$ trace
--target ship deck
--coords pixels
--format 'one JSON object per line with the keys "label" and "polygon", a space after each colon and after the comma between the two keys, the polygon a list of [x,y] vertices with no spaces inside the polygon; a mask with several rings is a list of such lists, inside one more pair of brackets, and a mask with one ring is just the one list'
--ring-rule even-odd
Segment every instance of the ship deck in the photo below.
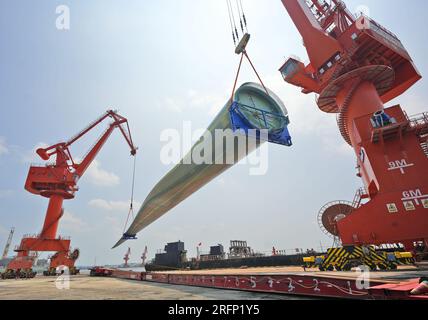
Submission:
{"label": "ship deck", "polygon": [[[350,280],[354,280],[362,274],[354,271],[344,272],[330,272],[328,271],[322,272],[316,269],[307,269],[305,271],[300,267],[264,267],[262,268],[228,269],[198,270],[162,271],[164,272],[151,272],[154,274],[185,275],[201,275],[199,276],[215,275],[219,276],[250,275],[274,276],[283,275],[313,276],[330,278],[332,277]],[[423,277],[428,277],[428,266],[419,268],[411,266],[406,266],[404,267],[400,267],[395,271],[388,271],[370,272],[370,278],[374,280],[380,280],[388,282],[394,282]]]}
{"label": "ship deck", "polygon": [[259,268],[183,271],[157,272],[139,272],[116,270],[112,270],[113,277],[165,284],[239,291],[264,293],[323,298],[357,299],[362,300],[381,299],[427,300],[428,296],[411,296],[409,292],[418,285],[421,278],[428,277],[428,270],[425,266],[415,267],[404,266],[395,271],[371,272],[363,274],[357,271],[345,272],[321,272],[314,269],[305,271],[301,268],[295,267]]}

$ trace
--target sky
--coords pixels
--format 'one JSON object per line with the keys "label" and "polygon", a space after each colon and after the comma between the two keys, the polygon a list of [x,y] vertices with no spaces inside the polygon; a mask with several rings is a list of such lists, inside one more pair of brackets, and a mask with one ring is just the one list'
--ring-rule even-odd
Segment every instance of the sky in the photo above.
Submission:
{"label": "sky", "polygon": [[[135,195],[137,204],[142,202],[153,187],[172,167],[160,163],[161,133],[166,129],[183,130],[183,121],[190,121],[194,129],[206,128],[229,98],[239,58],[234,53],[225,1],[213,0],[122,0],[58,1],[0,0],[0,250],[4,246],[11,226],[16,228],[13,244],[17,245],[24,234],[36,234],[41,230],[48,200],[25,192],[24,186],[30,164],[43,162],[34,155],[36,148],[67,140],[108,109],[118,109],[129,121],[135,142],[139,147],[136,176]],[[317,108],[314,95],[302,95],[298,89],[284,82],[278,70],[288,56],[295,55],[308,60],[301,39],[280,0],[243,0],[252,39],[247,49],[268,87],[281,97],[289,111],[294,146],[290,148],[274,145],[269,147],[269,170],[265,176],[250,176],[248,165],[235,166],[142,232],[137,241],[129,242],[132,262],[138,262],[144,247],[148,247],[150,258],[168,242],[184,240],[190,256],[195,256],[197,244],[202,243],[202,251],[209,251],[209,246],[221,243],[227,248],[230,240],[246,240],[256,251],[269,253],[273,247],[290,252],[296,248],[325,248],[333,242],[320,231],[316,220],[319,209],[328,202],[336,200],[351,200],[361,183],[355,174],[355,156],[340,136],[334,116],[322,113]],[[65,214],[60,223],[60,235],[72,237],[72,246],[81,249],[80,265],[105,264],[120,264],[127,248],[110,249],[123,232],[130,200],[133,161],[123,137],[115,132],[80,183],[76,199],[64,203]],[[417,30],[425,30],[426,0],[413,0],[403,8],[403,2],[396,0],[347,0],[348,7],[354,12],[362,5],[368,8],[372,17],[399,36],[410,53],[422,75],[428,74],[426,55],[427,35]],[[400,103],[410,115],[426,111],[427,82],[423,79],[389,106]],[[99,135],[99,131],[85,137],[71,149],[75,158],[83,157]],[[70,8],[70,30],[57,30],[56,7],[65,4]],[[244,67],[239,83],[256,80],[250,69]]]}

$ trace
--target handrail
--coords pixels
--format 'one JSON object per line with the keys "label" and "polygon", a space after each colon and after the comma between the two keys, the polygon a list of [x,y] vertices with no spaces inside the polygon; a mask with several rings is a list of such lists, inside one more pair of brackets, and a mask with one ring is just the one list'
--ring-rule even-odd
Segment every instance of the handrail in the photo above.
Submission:
{"label": "handrail", "polygon": [[363,196],[366,196],[367,194],[367,190],[366,192],[365,188],[359,188],[356,192],[355,196],[354,197],[354,201],[353,199],[352,206],[356,209],[358,209],[361,205],[361,201],[363,200]]}
{"label": "handrail", "polygon": [[419,114],[418,114],[408,117],[407,117],[409,121],[412,128],[416,127],[420,125],[427,125],[428,123],[428,112],[424,112]]}
{"label": "handrail", "polygon": [[386,33],[393,37],[397,40],[401,42],[397,35],[392,32],[385,27],[380,24],[376,21],[371,18],[363,13],[362,12],[359,16],[358,14],[358,18],[361,17],[365,17],[363,18],[367,19],[377,27]]}
{"label": "handrail", "polygon": [[284,116],[280,114],[267,111],[251,106],[239,102],[235,102],[235,105],[241,106],[242,107],[251,109],[263,113],[261,114],[271,115],[280,118],[287,119],[287,116]]}
{"label": "handrail", "polygon": [[[244,130],[246,134],[250,134],[249,130],[255,127],[260,131],[266,130],[268,133],[267,141],[278,144],[288,146],[292,146],[292,141],[289,133],[287,127],[290,122],[288,116],[273,112],[267,111],[235,101],[231,106],[229,112],[233,131]],[[248,116],[244,115],[244,111],[253,113],[254,117],[258,119],[259,124],[255,125]],[[282,121],[279,126],[272,125],[268,120]],[[260,133],[256,133],[257,138]]]}
{"label": "handrail", "polygon": [[[27,234],[23,236],[23,239],[40,239],[41,234]],[[71,240],[71,237],[68,237],[60,236],[54,239],[49,239],[52,240]]]}

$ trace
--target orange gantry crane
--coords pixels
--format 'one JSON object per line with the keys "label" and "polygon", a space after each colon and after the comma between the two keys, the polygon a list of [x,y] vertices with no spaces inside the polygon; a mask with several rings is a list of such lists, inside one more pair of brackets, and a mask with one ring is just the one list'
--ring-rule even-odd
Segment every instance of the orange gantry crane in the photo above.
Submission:
{"label": "orange gantry crane", "polygon": [[280,70],[285,81],[301,88],[303,93],[318,93],[317,104],[321,111],[337,115],[337,122],[343,138],[356,151],[358,176],[362,178],[365,188],[358,193],[349,210],[333,217],[329,231],[339,238],[344,246],[375,245],[402,243],[410,251],[427,250],[428,243],[428,112],[410,119],[399,104],[385,109],[384,104],[401,95],[421,78],[408,52],[398,37],[375,21],[365,15],[355,16],[348,11],[343,1],[333,0],[328,3],[322,0],[281,0],[303,38],[310,62],[307,66],[295,58],[289,58]]}
{"label": "orange gantry crane", "polygon": [[[22,240],[20,245],[16,248],[17,256],[6,266],[9,273],[19,273],[30,274],[34,260],[34,252],[56,252],[51,258],[49,271],[44,275],[55,275],[57,267],[62,266],[68,267],[71,274],[78,272],[75,267],[75,263],[79,255],[78,249],[71,251],[70,246],[71,240],[61,237],[57,237],[57,231],[60,220],[64,213],[63,206],[64,200],[73,200],[78,189],[77,184],[79,180],[85,173],[101,149],[115,129],[119,129],[131,149],[131,155],[135,157],[137,150],[132,139],[127,119],[121,116],[115,111],[109,110],[99,118],[75,136],[66,142],[56,144],[47,148],[41,148],[36,151],[40,158],[47,161],[56,156],[55,162],[44,166],[31,166],[25,185],[26,190],[33,194],[48,198],[49,202],[42,231],[38,236],[25,236]],[[70,146],[107,119],[112,119],[106,130],[80,163],[76,162],[71,155]]]}

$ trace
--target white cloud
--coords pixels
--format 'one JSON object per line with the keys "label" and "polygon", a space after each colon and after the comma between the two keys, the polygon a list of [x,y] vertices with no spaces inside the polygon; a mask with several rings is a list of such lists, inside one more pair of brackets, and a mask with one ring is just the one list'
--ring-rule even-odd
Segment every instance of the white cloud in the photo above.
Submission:
{"label": "white cloud", "polygon": [[83,232],[87,230],[88,230],[88,224],[78,217],[74,215],[70,212],[66,210],[61,220],[61,228],[68,231],[75,232]]}
{"label": "white cloud", "polygon": [[0,156],[3,155],[8,154],[9,152],[9,150],[6,143],[6,139],[5,138],[0,136]]}
{"label": "white cloud", "polygon": [[108,187],[116,186],[120,184],[120,178],[115,174],[111,172],[108,172],[102,169],[101,168],[100,163],[96,160],[94,160],[90,167],[88,169],[86,173],[86,177],[88,178],[91,183],[97,186]]}
{"label": "white cloud", "polygon": [[169,97],[168,97],[164,99],[164,103],[167,109],[172,112],[178,113],[182,113],[183,111],[183,106],[174,99]]}
{"label": "white cloud", "polygon": [[[94,199],[89,202],[89,205],[95,208],[96,208],[108,211],[119,212],[126,212],[128,211],[130,206],[130,202],[128,201],[109,201],[102,199]],[[138,210],[141,206],[142,204],[139,202],[134,202],[133,207],[134,205],[134,211]]]}

